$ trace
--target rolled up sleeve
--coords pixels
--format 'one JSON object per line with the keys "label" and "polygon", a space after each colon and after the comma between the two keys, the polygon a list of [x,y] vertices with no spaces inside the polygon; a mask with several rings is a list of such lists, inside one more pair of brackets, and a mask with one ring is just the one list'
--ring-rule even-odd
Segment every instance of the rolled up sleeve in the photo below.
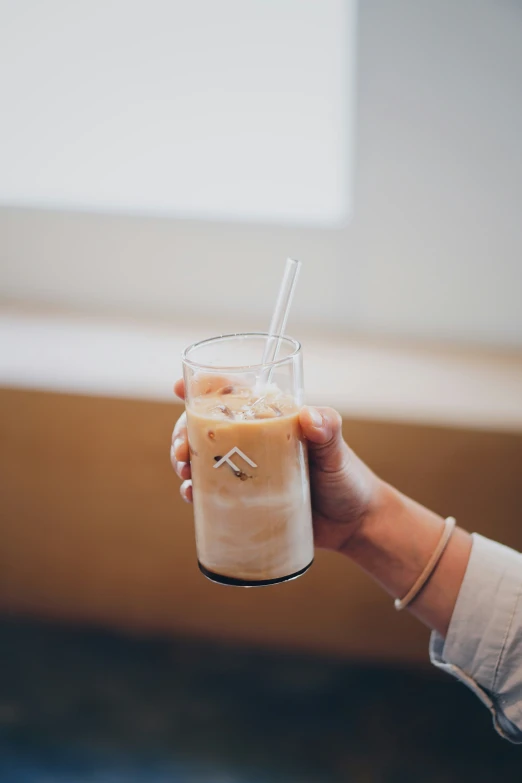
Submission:
{"label": "rolled up sleeve", "polygon": [[430,658],[434,665],[456,677],[473,690],[492,713],[495,727],[502,736],[513,742],[522,744],[522,554],[474,533],[469,562],[445,640],[436,631],[431,635]]}

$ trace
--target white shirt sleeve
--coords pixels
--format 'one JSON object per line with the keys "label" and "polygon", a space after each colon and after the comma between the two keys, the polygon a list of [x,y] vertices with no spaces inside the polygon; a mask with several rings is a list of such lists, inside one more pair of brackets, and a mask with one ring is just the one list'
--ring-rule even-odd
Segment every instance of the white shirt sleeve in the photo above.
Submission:
{"label": "white shirt sleeve", "polygon": [[495,727],[502,736],[513,742],[522,744],[522,554],[473,533],[473,543],[469,562],[445,640],[436,631],[431,635],[430,658],[435,666],[455,676],[473,690],[491,711]]}

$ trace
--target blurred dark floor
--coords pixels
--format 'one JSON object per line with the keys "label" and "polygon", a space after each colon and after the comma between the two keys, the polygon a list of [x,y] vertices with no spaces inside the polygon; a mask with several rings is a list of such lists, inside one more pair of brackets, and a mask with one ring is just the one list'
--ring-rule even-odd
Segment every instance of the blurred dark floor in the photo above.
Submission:
{"label": "blurred dark floor", "polygon": [[1,783],[220,783],[459,783],[498,780],[522,782],[522,750],[495,736],[489,714],[461,684],[425,673],[269,652],[189,640],[142,640],[104,632],[68,629],[33,623],[4,620],[0,625],[0,779]]}

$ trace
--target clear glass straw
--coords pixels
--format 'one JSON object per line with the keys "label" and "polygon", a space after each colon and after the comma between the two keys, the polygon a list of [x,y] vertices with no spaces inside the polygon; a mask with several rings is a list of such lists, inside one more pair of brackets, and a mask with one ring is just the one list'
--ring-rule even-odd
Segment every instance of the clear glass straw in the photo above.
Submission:
{"label": "clear glass straw", "polygon": [[[298,260],[288,258],[286,264],[270,326],[262,360],[262,365],[268,365],[276,359],[285,330],[301,264]],[[258,384],[261,391],[270,381],[273,367],[268,366],[262,369]]]}

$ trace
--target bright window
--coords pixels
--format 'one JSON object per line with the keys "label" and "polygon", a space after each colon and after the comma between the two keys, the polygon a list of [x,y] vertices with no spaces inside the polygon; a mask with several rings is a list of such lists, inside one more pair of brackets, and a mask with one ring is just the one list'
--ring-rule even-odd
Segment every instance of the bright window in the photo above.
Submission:
{"label": "bright window", "polygon": [[347,217],[353,87],[355,4],[352,0],[140,0],[0,0],[0,204],[159,214],[199,218],[309,223],[333,226]]}

